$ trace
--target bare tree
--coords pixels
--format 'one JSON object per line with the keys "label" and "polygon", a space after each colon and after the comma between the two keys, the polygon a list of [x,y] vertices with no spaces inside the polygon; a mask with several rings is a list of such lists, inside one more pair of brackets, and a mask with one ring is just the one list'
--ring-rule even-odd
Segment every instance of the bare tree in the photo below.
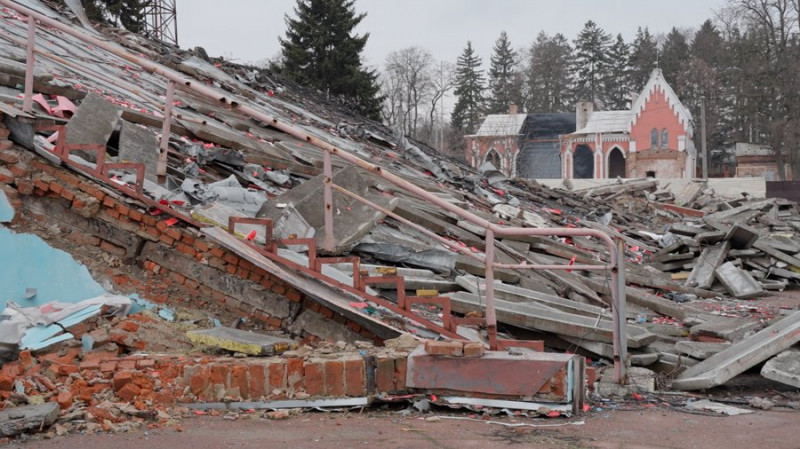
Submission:
{"label": "bare tree", "polygon": [[384,81],[389,83],[384,94],[393,98],[389,102],[389,110],[384,104],[384,118],[390,126],[398,127],[407,135],[417,139],[420,122],[420,109],[431,95],[434,87],[433,72],[434,60],[430,52],[419,47],[411,47],[388,54],[386,61]]}

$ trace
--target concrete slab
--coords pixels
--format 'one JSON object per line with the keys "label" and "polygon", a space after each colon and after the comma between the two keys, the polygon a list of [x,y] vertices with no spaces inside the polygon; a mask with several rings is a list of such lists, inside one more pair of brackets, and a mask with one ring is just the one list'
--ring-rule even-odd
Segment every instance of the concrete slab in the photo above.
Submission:
{"label": "concrete slab", "polygon": [[614,382],[614,368],[607,368],[603,373],[600,380],[596,383],[595,388],[596,394],[602,397],[624,397],[633,393],[650,392],[655,392],[655,373],[647,368],[639,367],[629,367],[627,372],[628,376],[628,385],[620,385]]}
{"label": "concrete slab", "polygon": [[0,412],[0,437],[10,437],[25,432],[37,432],[45,429],[54,423],[58,416],[60,411],[59,405],[55,402],[49,402],[44,404],[34,405],[28,405],[5,409]]}
{"label": "concrete slab", "polygon": [[[320,248],[324,238],[324,217],[323,176],[317,176],[263,204],[256,216],[260,218],[270,218],[277,223],[284,215],[283,205],[292,204],[295,209],[316,232],[317,247]],[[383,214],[334,190],[333,195],[333,211],[335,247],[333,253],[338,254],[346,250],[372,229],[376,222],[383,218]],[[333,183],[353,192],[386,209],[393,210],[398,202],[397,198],[388,197],[369,191],[372,184],[370,175],[363,174],[353,167],[349,166],[334,174]]]}
{"label": "concrete slab", "polygon": [[758,240],[759,236],[758,231],[750,227],[744,225],[734,224],[728,231],[725,236],[724,240],[730,241],[732,248],[740,250],[750,248],[750,246]]}
{"label": "concrete slab", "polygon": [[695,325],[690,328],[690,334],[694,336],[698,336],[718,338],[733,341],[743,338],[745,334],[756,329],[760,324],[753,319],[726,317],[716,317],[703,323]]}
{"label": "concrete slab", "polygon": [[710,288],[714,281],[715,269],[722,264],[726,256],[730,244],[726,242],[722,244],[705,248],[702,252],[695,267],[686,281],[685,285],[701,289],[706,289]]}
{"label": "concrete slab", "polygon": [[200,344],[219,348],[251,355],[261,355],[270,356],[282,353],[290,349],[296,349],[297,343],[291,340],[227,327],[216,327],[203,330],[196,330],[187,332],[187,337],[195,344]]}
{"label": "concrete slab", "polygon": [[761,371],[761,375],[766,378],[772,380],[798,388],[800,388],[800,349],[791,349],[782,352],[777,356],[767,361]]}
{"label": "concrete slab", "polygon": [[96,144],[105,145],[109,140],[122,114],[121,108],[107,101],[97,94],[90,93],[82,101],[75,114],[70,120],[67,126],[66,142],[73,144]]}
{"label": "concrete slab", "polygon": [[755,297],[761,295],[764,291],[761,285],[747,272],[736,267],[731,261],[723,264],[715,270],[716,277],[733,297],[740,299],[746,299]]}
{"label": "concrete slab", "polygon": [[522,352],[511,354],[504,351],[490,351],[480,358],[470,358],[428,355],[423,347],[418,347],[408,356],[407,376],[406,383],[408,387],[430,390],[459,391],[492,395],[524,397],[528,400],[544,400],[563,403],[572,401],[573,381],[583,378],[578,369],[582,370],[581,357],[573,354],[534,352]]}
{"label": "concrete slab", "polygon": [[[612,322],[563,312],[533,303],[516,303],[495,298],[495,307],[498,321],[527,329],[544,331],[567,336],[608,343],[613,342],[613,329]],[[485,306],[485,298],[465,292],[444,295],[450,297],[452,310],[461,313],[482,311]],[[627,325],[627,345],[632,348],[642,347],[656,340],[657,336],[637,326]]]}
{"label": "concrete slab", "polygon": [[673,388],[684,390],[694,390],[712,387],[723,384],[735,376],[797,343],[800,339],[800,311],[797,311],[750,337],[732,345],[727,349],[688,369],[672,383]]}
{"label": "concrete slab", "polygon": [[675,348],[683,354],[687,355],[696,359],[703,360],[708,358],[726,349],[730,346],[730,343],[719,343],[692,341],[680,341],[675,344]]}
{"label": "concrete slab", "polygon": [[145,178],[153,182],[157,182],[156,172],[159,155],[159,143],[155,133],[147,128],[126,121],[122,121],[121,131],[120,135],[118,159],[121,162],[131,162],[144,164],[145,168]]}

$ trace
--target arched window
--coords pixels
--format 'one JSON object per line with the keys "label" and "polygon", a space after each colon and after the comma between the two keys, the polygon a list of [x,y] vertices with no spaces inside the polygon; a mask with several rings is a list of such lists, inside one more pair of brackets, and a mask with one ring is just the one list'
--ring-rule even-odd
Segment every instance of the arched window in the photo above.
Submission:
{"label": "arched window", "polygon": [[658,147],[659,131],[655,128],[654,127],[651,131],[651,143],[650,148],[653,149],[657,149]]}
{"label": "arched window", "polygon": [[663,128],[661,132],[661,148],[664,149],[668,148],[668,132],[666,128]]}

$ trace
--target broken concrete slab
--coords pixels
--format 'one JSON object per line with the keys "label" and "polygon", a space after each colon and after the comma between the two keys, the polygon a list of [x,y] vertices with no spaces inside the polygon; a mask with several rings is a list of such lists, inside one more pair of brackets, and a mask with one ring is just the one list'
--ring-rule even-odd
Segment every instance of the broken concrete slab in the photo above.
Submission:
{"label": "broken concrete slab", "polygon": [[736,267],[731,261],[723,264],[715,270],[716,277],[723,285],[732,296],[738,299],[746,299],[755,297],[763,294],[764,290],[760,284],[747,272]]}
{"label": "broken concrete slab", "polygon": [[115,129],[122,114],[121,108],[107,101],[99,95],[90,93],[82,101],[75,114],[70,120],[67,127],[66,142],[70,144],[91,144],[106,145]]}
{"label": "broken concrete slab", "polygon": [[798,388],[800,388],[800,350],[796,349],[790,349],[782,352],[780,354],[766,362],[761,371],[761,375],[766,378],[772,380]]}
{"label": "broken concrete slab", "polygon": [[143,164],[145,168],[145,178],[153,182],[157,182],[157,177],[156,173],[159,156],[159,143],[155,134],[147,128],[123,120],[120,134],[118,160],[120,162],[130,162]]}
{"label": "broken concrete slab", "polygon": [[730,241],[732,249],[742,250],[748,248],[759,239],[759,232],[749,226],[734,224],[727,232],[725,235],[724,240]]}
{"label": "broken concrete slab", "polygon": [[627,372],[629,381],[627,385],[621,385],[615,382],[614,375],[614,369],[606,369],[603,373],[600,379],[595,385],[595,390],[596,394],[602,397],[624,397],[628,396],[632,393],[651,392],[655,392],[655,374],[652,370],[641,367],[630,367]]}
{"label": "broken concrete slab", "polygon": [[690,368],[673,381],[673,388],[684,390],[694,390],[712,387],[723,384],[735,376],[778,353],[788,348],[800,340],[800,311],[797,311],[752,336],[732,345],[727,349]]}
{"label": "broken concrete slab", "polygon": [[[486,273],[485,268],[485,264],[471,257],[461,254],[456,254],[455,267],[456,269],[476,276],[485,277]],[[504,282],[515,284],[519,283],[520,275],[511,270],[503,269],[495,269],[494,274],[495,278]]]}
{"label": "broken concrete slab", "polygon": [[710,342],[690,341],[680,341],[675,344],[675,348],[682,353],[699,360],[704,360],[726,349],[730,346],[730,343],[720,343]]}
{"label": "broken concrete slab", "polygon": [[377,260],[395,263],[400,263],[431,270],[440,273],[445,273],[449,274],[451,270],[457,266],[457,255],[452,252],[440,249],[431,249],[420,251],[416,251],[397,244],[389,243],[373,243],[363,242],[355,246],[352,250],[353,253],[359,253],[371,256]]}
{"label": "broken concrete slab", "polygon": [[698,183],[694,182],[689,182],[678,192],[675,194],[674,205],[682,207],[691,205],[700,194],[704,188],[703,184]]}
{"label": "broken concrete slab", "polygon": [[0,437],[9,437],[20,434],[24,432],[33,432],[42,431],[54,423],[60,413],[60,408],[57,402],[49,402],[44,404],[32,405],[28,405],[3,409],[0,413]]}
{"label": "broken concrete slab", "polygon": [[297,347],[297,343],[291,340],[227,327],[217,327],[203,330],[195,330],[187,332],[187,336],[193,343],[225,349],[230,351],[259,356],[269,356],[276,355]]}
{"label": "broken concrete slab", "polygon": [[753,413],[753,411],[729,405],[711,401],[707,399],[703,399],[701,400],[688,402],[686,406],[687,410],[708,411],[724,415],[733,416],[741,414],[748,414]]}
{"label": "broken concrete slab", "polygon": [[[527,329],[544,331],[552,333],[608,343],[613,341],[613,329],[612,322],[558,311],[535,303],[516,303],[495,298],[495,307],[498,321]],[[452,294],[446,294],[451,300],[452,310],[461,313],[481,311],[485,305],[485,298],[466,292],[457,292]],[[656,340],[657,336],[639,327],[627,325],[627,343],[629,347],[636,348],[646,345]]]}
{"label": "broken concrete slab", "polygon": [[[495,281],[494,286],[495,297],[512,302],[529,302],[534,301],[545,306],[581,316],[600,317],[611,320],[611,314],[609,309],[581,303],[556,296],[542,293]],[[456,283],[475,294],[484,294],[486,288],[486,284],[484,279],[473,276],[460,276],[456,277]]]}
{"label": "broken concrete slab", "polygon": [[701,289],[706,289],[710,288],[714,281],[715,271],[718,266],[722,264],[727,254],[730,244],[726,241],[725,243],[710,247],[705,248],[698,259],[697,264],[686,281],[685,285]]}
{"label": "broken concrete slab", "polygon": [[800,268],[800,259],[797,258],[786,253],[771,245],[766,241],[759,239],[752,245],[756,248],[779,260],[795,267]]}
{"label": "broken concrete slab", "polygon": [[[276,222],[284,215],[283,208],[290,203],[310,226],[316,229],[315,237],[317,242],[317,248],[321,250],[324,237],[325,212],[323,194],[323,176],[317,176],[263,204],[256,216],[260,218],[269,218]],[[333,254],[339,254],[346,250],[370,231],[377,221],[383,218],[384,214],[334,190],[333,195],[333,215],[334,245]],[[362,175],[355,167],[349,166],[336,173],[333,177],[333,183],[346,189],[388,210],[393,210],[398,202],[397,198],[389,197],[370,191],[371,181],[367,174]]]}
{"label": "broken concrete slab", "polygon": [[743,338],[745,334],[756,329],[760,324],[753,319],[725,317],[711,316],[708,321],[695,325],[690,328],[691,335],[698,337],[700,336],[724,339],[730,341],[734,341]]}

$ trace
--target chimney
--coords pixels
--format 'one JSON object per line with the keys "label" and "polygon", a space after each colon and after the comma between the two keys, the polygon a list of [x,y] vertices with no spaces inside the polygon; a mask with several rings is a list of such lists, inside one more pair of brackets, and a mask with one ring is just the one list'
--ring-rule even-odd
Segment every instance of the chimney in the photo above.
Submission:
{"label": "chimney", "polygon": [[593,112],[594,104],[590,101],[578,101],[576,108],[576,131],[583,129],[587,124],[591,115]]}
{"label": "chimney", "polygon": [[512,115],[516,115],[518,112],[518,106],[515,104],[510,102],[508,110],[508,114]]}

